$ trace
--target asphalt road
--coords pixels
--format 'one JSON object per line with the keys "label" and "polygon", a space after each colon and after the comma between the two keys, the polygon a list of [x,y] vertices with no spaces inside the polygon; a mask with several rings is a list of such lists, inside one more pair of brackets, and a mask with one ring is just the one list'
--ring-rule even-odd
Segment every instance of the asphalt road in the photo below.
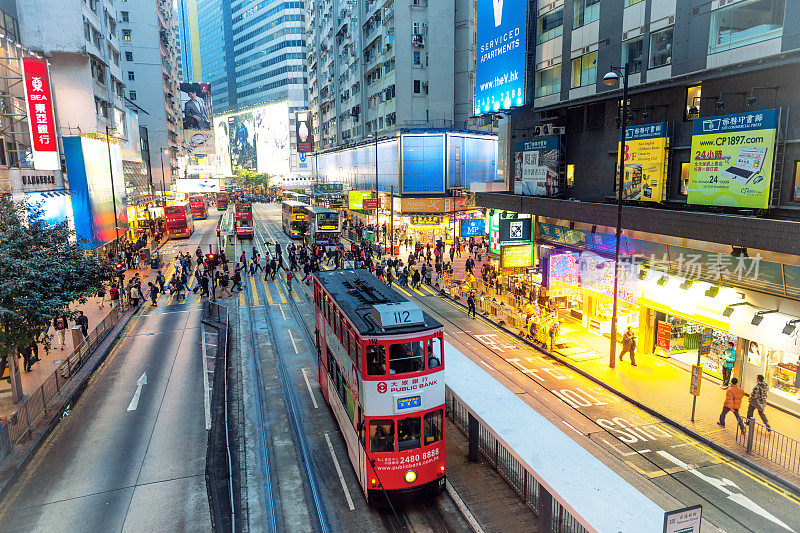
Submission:
{"label": "asphalt road", "polygon": [[[205,479],[206,440],[200,319],[201,307],[198,297],[190,292],[186,302],[178,303],[162,295],[157,308],[146,304],[127,326],[106,360],[91,378],[81,397],[38,450],[0,503],[0,529],[4,532],[29,531],[210,531],[211,525]],[[164,247],[168,260],[178,248],[193,252],[197,244],[216,242],[215,227],[218,216],[214,213],[208,221],[197,221],[195,235],[187,241],[172,241]]]}

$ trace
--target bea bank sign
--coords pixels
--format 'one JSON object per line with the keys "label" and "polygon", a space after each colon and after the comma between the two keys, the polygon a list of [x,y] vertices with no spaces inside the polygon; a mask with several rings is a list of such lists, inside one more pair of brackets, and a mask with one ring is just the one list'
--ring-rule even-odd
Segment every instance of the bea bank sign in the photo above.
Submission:
{"label": "bea bank sign", "polygon": [[525,72],[527,12],[528,0],[477,0],[477,37],[475,114],[480,115],[523,105],[525,94]]}

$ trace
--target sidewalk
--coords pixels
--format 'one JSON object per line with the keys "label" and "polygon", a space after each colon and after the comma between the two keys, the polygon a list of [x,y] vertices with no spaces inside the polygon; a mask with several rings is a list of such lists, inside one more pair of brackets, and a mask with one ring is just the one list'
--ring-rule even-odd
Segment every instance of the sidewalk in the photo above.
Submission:
{"label": "sidewalk", "polygon": [[[691,421],[693,395],[689,395],[690,370],[678,362],[649,354],[637,353],[636,358],[637,366],[633,367],[628,359],[617,362],[615,369],[609,368],[609,338],[585,331],[579,321],[561,316],[561,326],[553,355],[629,398],[681,426],[726,449],[735,455],[754,463],[795,485],[800,485],[800,475],[789,471],[757,455],[747,455],[743,445],[736,442],[736,421],[732,413],[728,413],[725,428],[718,426],[717,422],[725,399],[726,391],[720,387],[720,380],[706,375],[696,404],[695,421]],[[768,405],[766,413],[773,430],[800,442],[800,419]],[[463,280],[466,255],[453,261],[454,279]],[[740,411],[742,418],[746,416],[748,402],[747,397],[743,401]],[[477,263],[473,273],[479,279],[482,262]],[[499,318],[485,314],[486,319],[498,324]],[[617,348],[617,354],[622,352],[621,342]],[[509,328],[509,332],[516,333],[515,328]],[[761,422],[756,413],[756,422]]]}

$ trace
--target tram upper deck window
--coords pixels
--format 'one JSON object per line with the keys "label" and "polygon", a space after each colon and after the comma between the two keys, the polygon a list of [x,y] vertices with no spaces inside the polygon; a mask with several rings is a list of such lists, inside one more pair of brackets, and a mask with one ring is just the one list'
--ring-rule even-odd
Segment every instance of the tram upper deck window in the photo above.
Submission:
{"label": "tram upper deck window", "polygon": [[428,368],[431,369],[439,367],[442,363],[442,346],[441,339],[437,337],[434,337],[428,340]]}
{"label": "tram upper deck window", "polygon": [[381,345],[368,345],[366,348],[367,374],[374,376],[381,376],[386,374],[385,348]]}
{"label": "tram upper deck window", "polygon": [[394,452],[394,425],[392,420],[370,420],[369,427],[370,449],[372,453]]}
{"label": "tram upper deck window", "polygon": [[409,417],[411,418],[400,419],[397,421],[398,433],[398,450],[402,451],[419,448],[421,444],[421,426],[419,417]]}
{"label": "tram upper deck window", "polygon": [[420,341],[416,341],[409,343],[402,343],[389,345],[389,366],[390,374],[401,374],[420,371],[424,369],[424,342]]}
{"label": "tram upper deck window", "polygon": [[424,415],[424,430],[425,446],[439,441],[442,439],[442,410],[437,410]]}

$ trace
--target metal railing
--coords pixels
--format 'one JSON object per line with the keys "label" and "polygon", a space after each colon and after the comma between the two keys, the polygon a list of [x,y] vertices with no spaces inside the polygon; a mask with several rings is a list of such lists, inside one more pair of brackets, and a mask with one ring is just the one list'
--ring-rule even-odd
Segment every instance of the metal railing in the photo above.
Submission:
{"label": "metal railing", "polygon": [[[560,502],[543,488],[531,472],[497,439],[493,430],[479,422],[479,451],[532,510],[537,516],[541,517],[543,505],[550,499],[550,532],[544,533],[587,533],[587,529],[573,516],[564,508]],[[467,436],[469,431],[469,411],[465,404],[446,387],[445,392],[445,398],[448,415],[459,429]]]}
{"label": "metal railing", "polygon": [[95,349],[105,338],[108,333],[117,323],[122,312],[121,308],[113,308],[65,359],[60,365],[34,392],[24,399],[15,413],[10,416],[6,425],[10,442],[13,447],[32,434],[32,429],[41,418],[51,412],[61,409],[61,405],[54,402],[63,388],[83,365]]}
{"label": "metal railing", "polygon": [[744,447],[747,454],[760,456],[800,476],[800,441],[794,439],[776,431],[769,429],[761,423],[757,423],[753,418],[748,418],[748,431],[743,435],[737,425],[736,436],[737,443]]}

